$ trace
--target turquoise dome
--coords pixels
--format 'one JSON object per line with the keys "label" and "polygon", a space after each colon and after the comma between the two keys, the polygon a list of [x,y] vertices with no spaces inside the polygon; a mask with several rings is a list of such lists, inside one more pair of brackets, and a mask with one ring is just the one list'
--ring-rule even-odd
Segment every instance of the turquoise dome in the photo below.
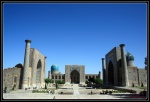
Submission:
{"label": "turquoise dome", "polygon": [[55,64],[54,63],[51,67],[51,71],[52,73],[56,71],[59,71],[59,66]]}
{"label": "turquoise dome", "polygon": [[134,56],[128,52],[126,54],[126,59],[127,61],[134,60]]}

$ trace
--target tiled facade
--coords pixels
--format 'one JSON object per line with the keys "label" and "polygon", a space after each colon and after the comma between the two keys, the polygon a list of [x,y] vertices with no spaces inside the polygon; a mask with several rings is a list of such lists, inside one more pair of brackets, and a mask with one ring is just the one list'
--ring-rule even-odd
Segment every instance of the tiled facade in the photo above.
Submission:
{"label": "tiled facade", "polygon": [[[120,47],[114,47],[111,51],[106,54],[105,59],[106,67],[102,68],[104,69],[103,74],[104,74],[103,76],[105,80],[104,81],[105,84],[109,84],[117,86],[122,86],[125,80],[122,79],[126,77],[125,76],[128,78],[129,86],[132,86],[132,84],[137,85],[135,86],[141,85],[142,82],[146,87],[147,83],[147,69],[146,71],[143,67],[143,69],[140,69],[135,66],[134,65],[134,61],[129,61],[125,58],[124,60],[126,60],[126,64],[124,65],[128,68],[126,70],[123,70],[122,59],[121,55],[121,51]],[[128,71],[127,72],[126,75],[124,71]],[[102,62],[103,64],[105,63],[103,62]],[[131,66],[128,66],[129,65]]]}
{"label": "tiled facade", "polygon": [[57,80],[64,80],[66,84],[67,83],[70,84],[71,82],[71,75],[72,73],[70,72],[77,71],[78,71],[80,79],[79,77],[78,81],[80,81],[77,83],[81,84],[85,84],[85,81],[89,79],[90,78],[101,78],[101,73],[100,72],[97,74],[85,74],[85,70],[84,72],[85,68],[84,65],[66,65],[65,68],[66,68],[65,71],[67,73],[63,74],[58,73],[58,74],[51,73],[49,70],[48,77],[53,80],[54,84],[56,81]]}
{"label": "tiled facade", "polygon": [[[18,67],[5,69],[3,71],[3,89],[6,85],[7,88],[11,89],[16,82],[16,89],[20,88],[24,89],[27,88],[31,87],[29,88],[36,87],[44,87],[45,83],[44,78],[45,80],[46,63],[46,57],[40,53],[37,49],[33,48],[30,48],[30,46],[31,40],[25,40],[26,44],[25,51],[24,61],[24,65],[21,66],[23,66],[22,68]],[[17,77],[15,80],[18,80],[15,82],[14,83],[14,76],[18,76]]]}

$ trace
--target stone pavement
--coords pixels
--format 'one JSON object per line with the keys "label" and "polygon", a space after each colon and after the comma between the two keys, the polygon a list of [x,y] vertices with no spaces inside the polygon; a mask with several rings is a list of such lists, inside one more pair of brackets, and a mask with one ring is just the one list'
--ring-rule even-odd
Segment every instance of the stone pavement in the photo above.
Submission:
{"label": "stone pavement", "polygon": [[[130,94],[123,94],[117,95],[119,94],[115,95],[116,94],[108,95],[80,95],[82,94],[78,95],[61,95],[55,94],[57,95],[53,94],[53,95],[46,93],[4,93],[3,95],[3,99],[53,99],[55,95],[55,99],[129,99],[125,96]],[[141,97],[131,97],[136,99],[138,98],[141,99]],[[143,97],[142,99],[144,99]]]}
{"label": "stone pavement", "polygon": [[[55,99],[94,99],[92,100],[97,99],[125,99],[129,98],[126,96],[131,96],[131,94],[129,93],[114,93],[111,95],[105,94],[107,95],[101,94],[96,94],[90,95],[84,94],[80,94],[78,90],[79,89],[78,85],[74,85],[72,86],[68,86],[69,88],[72,87],[74,91],[74,94],[72,95],[66,95],[56,94],[40,93],[32,93],[32,90],[19,90],[8,93],[3,93],[3,99],[53,99],[55,96]],[[139,98],[139,99],[142,97],[131,97],[136,99]]]}
{"label": "stone pavement", "polygon": [[78,90],[79,86],[78,88],[78,84],[73,84],[73,86],[72,86],[74,91],[74,95],[80,95],[79,91]]}

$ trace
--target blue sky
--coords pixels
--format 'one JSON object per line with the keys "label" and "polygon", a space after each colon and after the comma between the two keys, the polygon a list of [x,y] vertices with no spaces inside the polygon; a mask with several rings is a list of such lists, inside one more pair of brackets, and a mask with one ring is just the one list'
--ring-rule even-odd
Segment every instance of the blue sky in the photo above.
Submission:
{"label": "blue sky", "polygon": [[35,48],[39,50],[43,55],[47,56],[46,69],[47,67],[46,75],[52,64],[56,64],[59,65],[59,70],[61,73],[65,73],[65,65],[73,65],[71,64],[85,65],[85,73],[90,74],[98,74],[98,71],[102,71],[102,64],[101,58],[104,58],[107,53],[113,48],[121,44],[125,44],[125,49],[131,53],[135,57],[134,65],[140,68],[144,68],[144,59],[147,55],[147,8],[146,4],[142,3],[128,4],[114,4],[104,3],[106,4],[98,3],[78,4],[73,3],[65,4],[54,3],[48,4],[12,4],[14,3],[8,4],[8,3],[3,5],[3,64],[3,68],[14,67],[16,64],[24,62],[25,44],[25,39],[32,39],[31,48]]}

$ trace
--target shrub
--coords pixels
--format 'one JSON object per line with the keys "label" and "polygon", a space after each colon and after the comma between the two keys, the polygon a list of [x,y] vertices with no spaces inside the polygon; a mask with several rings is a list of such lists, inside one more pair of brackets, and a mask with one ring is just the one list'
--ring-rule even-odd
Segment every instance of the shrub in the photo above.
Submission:
{"label": "shrub", "polygon": [[105,93],[106,95],[108,92],[108,90],[106,90]]}
{"label": "shrub", "polygon": [[109,94],[112,94],[112,91],[109,91]]}
{"label": "shrub", "polygon": [[132,87],[134,87],[134,83],[132,83]]}
{"label": "shrub", "polygon": [[7,89],[6,85],[4,89],[7,90]]}
{"label": "shrub", "polygon": [[47,86],[45,82],[45,89],[47,89]]}
{"label": "shrub", "polygon": [[32,93],[48,93],[48,90],[44,91],[46,90],[33,90]]}
{"label": "shrub", "polygon": [[141,87],[144,87],[143,83],[142,82]]}

